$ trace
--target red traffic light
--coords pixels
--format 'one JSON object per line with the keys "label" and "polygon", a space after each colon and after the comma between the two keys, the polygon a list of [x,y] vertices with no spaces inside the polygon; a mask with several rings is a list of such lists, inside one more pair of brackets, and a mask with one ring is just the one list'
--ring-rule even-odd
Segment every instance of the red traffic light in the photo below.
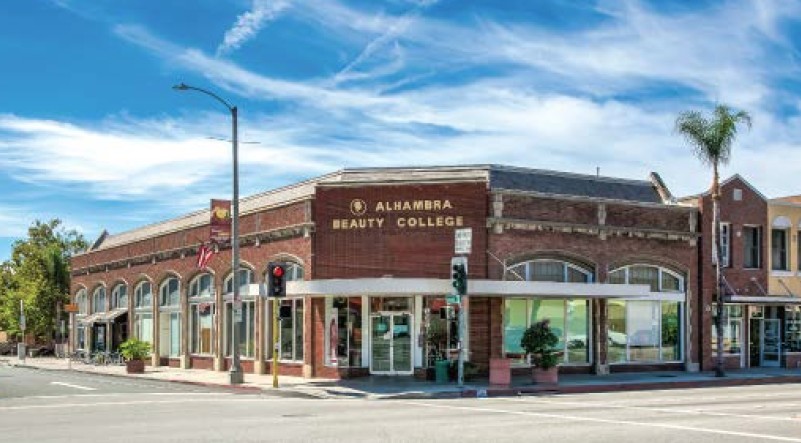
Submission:
{"label": "red traffic light", "polygon": [[283,276],[284,275],[284,271],[283,267],[279,266],[275,266],[272,271],[273,276],[279,278]]}

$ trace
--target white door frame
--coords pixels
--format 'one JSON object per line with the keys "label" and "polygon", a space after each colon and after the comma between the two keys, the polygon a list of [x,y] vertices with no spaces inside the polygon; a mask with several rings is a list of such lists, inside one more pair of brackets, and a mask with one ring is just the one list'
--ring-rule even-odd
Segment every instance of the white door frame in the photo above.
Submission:
{"label": "white door frame", "polygon": [[[760,331],[761,335],[760,340],[760,366],[765,367],[777,367],[781,365],[781,326],[780,319],[773,319],[763,318],[760,322]],[[777,336],[776,354],[777,358],[776,360],[765,360],[765,334],[767,322],[775,322],[776,326]]]}

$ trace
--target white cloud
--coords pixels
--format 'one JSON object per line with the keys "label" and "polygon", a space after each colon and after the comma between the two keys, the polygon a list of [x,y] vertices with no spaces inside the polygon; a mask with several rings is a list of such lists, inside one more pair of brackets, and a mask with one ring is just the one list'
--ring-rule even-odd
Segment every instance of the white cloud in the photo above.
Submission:
{"label": "white cloud", "polygon": [[252,7],[249,11],[244,13],[237,17],[236,23],[226,32],[223,38],[223,42],[217,47],[217,56],[225,54],[237,49],[247,41],[251,39],[269,22],[276,19],[282,12],[290,6],[290,2],[285,0],[253,0]]}

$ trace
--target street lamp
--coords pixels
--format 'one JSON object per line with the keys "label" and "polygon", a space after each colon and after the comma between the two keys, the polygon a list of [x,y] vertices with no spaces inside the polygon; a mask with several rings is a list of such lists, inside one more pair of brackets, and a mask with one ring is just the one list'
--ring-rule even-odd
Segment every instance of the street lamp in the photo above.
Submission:
{"label": "street lamp", "polygon": [[[233,174],[232,219],[232,264],[233,274],[232,278],[233,288],[233,299],[232,306],[234,311],[232,316],[233,324],[237,318],[241,318],[241,309],[239,273],[240,264],[239,247],[239,202],[238,169],[238,109],[217,95],[207,90],[180,83],[172,88],[179,91],[195,90],[212,97],[221,103],[230,111],[232,118],[232,140]],[[239,328],[232,324],[232,362],[229,374],[230,384],[243,384],[243,376],[240,363],[239,348]]]}

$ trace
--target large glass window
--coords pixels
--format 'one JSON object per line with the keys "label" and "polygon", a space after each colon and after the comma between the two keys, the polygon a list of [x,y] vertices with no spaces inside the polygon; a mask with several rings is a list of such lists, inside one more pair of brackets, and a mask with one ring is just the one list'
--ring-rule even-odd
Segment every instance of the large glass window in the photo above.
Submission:
{"label": "large glass window", "polygon": [[[741,354],[742,350],[743,334],[743,310],[742,306],[736,305],[724,305],[723,338],[723,350],[724,354]],[[717,334],[715,330],[717,323],[717,307],[712,305],[713,333],[711,339],[712,349],[713,353],[717,354]]]}
{"label": "large glass window", "polygon": [[178,278],[171,277],[161,285],[160,292],[160,306],[164,307],[173,306],[180,306],[180,284]]}
{"label": "large glass window", "polygon": [[124,284],[117,284],[112,291],[111,302],[111,309],[127,309],[128,303],[127,286]]}
{"label": "large glass window", "polygon": [[360,367],[362,363],[362,297],[357,297],[326,298],[326,328],[325,332],[326,342],[326,364],[342,367]]}
{"label": "large glass window", "polygon": [[178,357],[181,353],[181,323],[180,302],[180,283],[178,279],[174,277],[170,277],[161,284],[159,300],[161,308],[159,320],[159,332],[160,354],[163,357]]}
{"label": "large glass window", "polygon": [[149,343],[153,343],[153,324],[152,301],[152,286],[150,282],[144,281],[136,286],[134,293],[134,336],[138,339]]}
{"label": "large glass window", "polygon": [[282,313],[287,315],[280,318],[279,357],[282,360],[299,362],[303,360],[303,322],[304,300],[299,298],[297,299],[285,299],[281,301]]}
{"label": "large glass window", "polygon": [[86,326],[78,326],[76,329],[76,348],[79,350],[86,350]]}
{"label": "large glass window", "polygon": [[507,268],[505,280],[541,281],[560,282],[569,282],[588,283],[592,281],[592,272],[584,268],[572,263],[563,261],[548,259],[537,259],[516,264]]}
{"label": "large glass window", "polygon": [[75,297],[75,302],[78,306],[78,315],[84,315],[88,314],[88,307],[86,289],[81,289]]}
{"label": "large glass window", "polygon": [[214,353],[214,340],[216,333],[214,325],[215,308],[214,297],[214,280],[212,274],[206,273],[198,276],[193,279],[189,286],[189,316],[190,352],[194,354],[203,355],[210,355]]}
{"label": "large glass window", "polygon": [[[678,361],[682,359],[681,347],[683,330],[682,313],[683,303],[675,301],[660,301],[616,300],[608,300],[607,359],[609,363]],[[641,284],[650,286],[651,292],[684,292],[684,278],[679,274],[661,267],[649,265],[631,265],[611,271],[608,276],[608,282],[612,284]]]}
{"label": "large glass window", "polygon": [[783,348],[785,352],[801,352],[801,307],[797,306],[787,306],[785,309],[785,331],[784,338],[785,340]]}
{"label": "large glass window", "polygon": [[789,270],[789,267],[787,255],[787,229],[772,229],[772,241],[771,248],[772,270]]}
{"label": "large glass window", "polygon": [[752,226],[743,226],[743,233],[744,257],[744,268],[757,269],[761,267],[761,228]]}
{"label": "large glass window", "polygon": [[526,363],[524,352],[520,344],[524,331],[531,325],[545,319],[549,319],[552,330],[560,338],[557,347],[560,352],[560,363],[580,364],[589,362],[590,314],[589,300],[553,300],[531,299],[511,299],[504,300],[504,351],[507,357],[516,360],[518,364]]}
{"label": "large glass window", "polygon": [[240,297],[242,305],[241,317],[234,318],[235,315],[233,307],[233,273],[229,274],[224,281],[223,288],[225,295],[225,311],[224,324],[225,332],[224,336],[225,342],[225,352],[228,357],[232,354],[233,328],[237,328],[239,339],[238,353],[245,358],[253,358],[255,354],[255,300],[254,295],[248,294],[247,290],[253,279],[253,272],[248,268],[240,268],[238,277],[239,281]]}
{"label": "large glass window", "polygon": [[94,292],[92,302],[92,313],[98,313],[106,311],[106,292],[105,287],[99,286]]}

